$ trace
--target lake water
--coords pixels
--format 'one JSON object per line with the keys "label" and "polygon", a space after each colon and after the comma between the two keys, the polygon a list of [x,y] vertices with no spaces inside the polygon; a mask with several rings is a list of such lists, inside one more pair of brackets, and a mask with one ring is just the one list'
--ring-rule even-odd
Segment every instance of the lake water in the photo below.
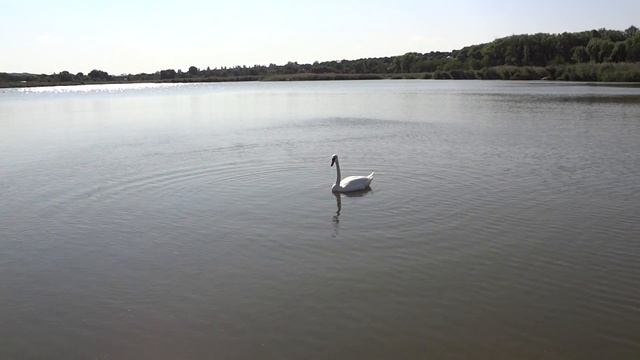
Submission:
{"label": "lake water", "polygon": [[[449,81],[384,81],[104,85],[0,90],[0,359],[15,358],[206,358],[251,359],[259,358],[632,359],[640,358],[640,88],[544,82]],[[330,163],[333,152],[340,156],[343,176],[376,172],[370,192],[336,197],[329,191],[336,174]]]}

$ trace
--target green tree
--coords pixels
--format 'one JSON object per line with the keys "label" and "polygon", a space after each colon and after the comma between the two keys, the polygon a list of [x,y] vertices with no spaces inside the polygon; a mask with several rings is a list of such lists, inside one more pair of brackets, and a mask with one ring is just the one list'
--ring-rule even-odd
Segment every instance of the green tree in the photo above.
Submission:
{"label": "green tree", "polygon": [[598,61],[601,62],[608,61],[608,60],[611,56],[613,50],[615,46],[614,42],[610,40],[603,40],[601,43],[600,48],[600,52],[598,55]]}
{"label": "green tree", "polygon": [[589,54],[587,51],[585,46],[577,46],[572,49],[571,60],[576,63],[581,63],[588,62],[589,60]]}
{"label": "green tree", "polygon": [[594,62],[599,62],[599,57],[601,52],[601,48],[602,40],[599,38],[593,37],[589,42],[586,47],[586,49],[590,57],[590,60]]}
{"label": "green tree", "polygon": [[289,62],[285,65],[284,66],[284,73],[289,74],[293,74],[298,72],[299,68],[299,66],[297,62]]}
{"label": "green tree", "polygon": [[640,61],[640,32],[636,32],[632,37],[627,40],[627,61],[634,62]]}
{"label": "green tree", "polygon": [[171,69],[167,69],[165,70],[161,70],[160,73],[160,79],[175,79],[177,74],[175,70]]}
{"label": "green tree", "polygon": [[636,27],[632,25],[624,31],[626,37],[629,38],[633,37],[637,32],[638,34],[639,29]]}
{"label": "green tree", "polygon": [[531,59],[531,51],[529,46],[527,45],[525,45],[523,49],[523,53],[522,64],[525,65],[530,65]]}
{"label": "green tree", "polygon": [[67,71],[63,71],[59,73],[59,78],[61,82],[68,82],[73,80],[73,75],[71,74]]}
{"label": "green tree", "polygon": [[199,71],[197,67],[193,66],[190,66],[188,70],[189,75],[194,76],[198,75]]}
{"label": "green tree", "polygon": [[107,72],[95,69],[88,73],[89,78],[95,81],[104,81],[109,80],[112,78],[111,77]]}
{"label": "green tree", "polygon": [[619,41],[621,42],[616,42],[616,43],[608,59],[608,61],[615,62],[622,62],[626,60],[627,56],[627,45],[625,42]]}

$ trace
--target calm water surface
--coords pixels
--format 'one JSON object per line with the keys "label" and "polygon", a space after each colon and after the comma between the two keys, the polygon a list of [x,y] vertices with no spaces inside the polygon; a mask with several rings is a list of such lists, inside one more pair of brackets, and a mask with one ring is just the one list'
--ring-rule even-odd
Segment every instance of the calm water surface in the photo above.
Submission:
{"label": "calm water surface", "polygon": [[[405,81],[379,81],[85,86],[0,90],[0,358],[245,358],[624,359],[640,358],[640,88],[535,82]],[[339,153],[344,175],[377,173],[370,192],[337,198],[329,192],[336,170],[329,167],[331,153]]]}

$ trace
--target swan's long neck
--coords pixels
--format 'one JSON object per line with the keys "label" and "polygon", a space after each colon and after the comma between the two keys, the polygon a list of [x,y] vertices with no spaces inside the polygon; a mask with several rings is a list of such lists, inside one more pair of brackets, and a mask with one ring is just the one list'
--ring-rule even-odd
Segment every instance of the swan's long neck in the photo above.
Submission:
{"label": "swan's long neck", "polygon": [[341,173],[338,159],[336,157],[335,163],[337,172],[337,176],[335,185],[338,186],[339,186],[341,179]]}

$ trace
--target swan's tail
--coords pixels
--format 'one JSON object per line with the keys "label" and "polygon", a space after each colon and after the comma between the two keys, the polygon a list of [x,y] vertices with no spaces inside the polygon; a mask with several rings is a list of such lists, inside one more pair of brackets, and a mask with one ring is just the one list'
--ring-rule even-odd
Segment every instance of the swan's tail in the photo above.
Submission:
{"label": "swan's tail", "polygon": [[373,179],[375,172],[373,171],[367,176],[369,179]]}

